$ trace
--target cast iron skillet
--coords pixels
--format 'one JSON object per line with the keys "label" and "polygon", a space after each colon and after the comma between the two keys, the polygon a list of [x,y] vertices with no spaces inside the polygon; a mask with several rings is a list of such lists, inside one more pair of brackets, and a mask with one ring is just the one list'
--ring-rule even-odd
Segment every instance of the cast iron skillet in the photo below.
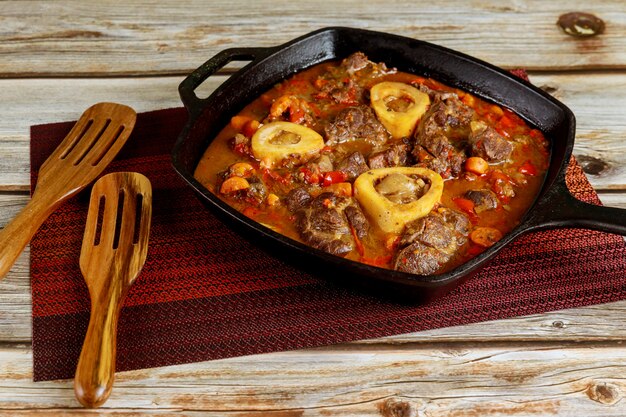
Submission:
{"label": "cast iron skillet", "polygon": [[[389,34],[351,28],[331,27],[313,32],[280,46],[265,48],[236,48],[224,50],[206,62],[186,78],[179,86],[180,96],[189,113],[189,120],[179,137],[173,151],[173,164],[176,171],[196,192],[201,200],[224,221],[249,238],[260,242],[261,246],[300,266],[320,272],[325,276],[418,301],[422,301],[443,294],[458,285],[516,237],[526,232],[549,228],[568,227],[582,227],[626,235],[626,210],[589,205],[572,197],[565,184],[565,173],[574,144],[575,120],[573,113],[564,105],[549,95],[503,70],[461,53],[421,41]],[[544,133],[551,143],[551,161],[544,184],[536,200],[518,226],[487,251],[449,272],[430,276],[422,276],[370,266],[325,253],[283,236],[246,217],[226,204],[193,178],[193,172],[200,158],[211,141],[238,111],[276,83],[297,72],[324,61],[344,58],[355,51],[363,51],[372,61],[383,62],[402,71],[434,78],[447,84],[470,92],[484,99],[509,108]],[[206,79],[231,61],[252,61],[227,80],[208,98],[199,99],[193,91]]]}

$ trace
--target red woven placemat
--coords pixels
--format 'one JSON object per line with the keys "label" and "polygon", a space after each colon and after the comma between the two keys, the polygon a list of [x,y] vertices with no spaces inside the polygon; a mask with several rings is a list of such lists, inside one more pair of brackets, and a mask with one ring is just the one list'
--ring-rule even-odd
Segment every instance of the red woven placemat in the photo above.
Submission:
{"label": "red woven placemat", "polygon": [[[175,174],[170,164],[170,150],[186,119],[186,112],[181,108],[139,114],[134,134],[108,171],[132,170],[145,174],[152,182],[154,203],[150,247],[145,267],[130,292],[120,318],[117,365],[119,371],[337,343],[612,301],[626,298],[626,247],[623,237],[585,230],[564,230],[533,233],[516,240],[477,275],[445,297],[424,306],[410,306],[358,293],[295,269],[272,257],[228,229],[209,212]],[[89,303],[88,294],[78,263],[89,194],[86,190],[65,204],[50,217],[31,242],[34,380],[43,380],[73,377],[88,321]],[[31,172],[34,185],[38,168],[69,130],[74,123],[59,123],[32,127],[31,132]],[[571,191],[581,200],[599,202],[579,166],[573,162],[568,175]]]}

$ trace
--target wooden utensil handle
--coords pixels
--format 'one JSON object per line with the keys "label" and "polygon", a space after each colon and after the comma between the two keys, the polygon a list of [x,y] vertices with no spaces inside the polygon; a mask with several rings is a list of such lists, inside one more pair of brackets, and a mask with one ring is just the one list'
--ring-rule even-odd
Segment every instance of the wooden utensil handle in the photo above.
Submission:
{"label": "wooden utensil handle", "polygon": [[79,360],[74,380],[74,388],[76,397],[83,406],[93,408],[102,405],[109,397],[114,380],[116,353],[117,325],[119,314],[125,295],[122,286],[113,284],[118,280],[110,280],[113,286],[109,288],[104,288],[100,294],[92,294],[91,317]]}
{"label": "wooden utensil handle", "polygon": [[6,225],[0,232],[0,281],[9,272],[18,257],[25,247],[30,241],[41,225],[58,206],[60,203],[56,197],[46,194],[41,194],[35,193],[32,198],[13,220]]}

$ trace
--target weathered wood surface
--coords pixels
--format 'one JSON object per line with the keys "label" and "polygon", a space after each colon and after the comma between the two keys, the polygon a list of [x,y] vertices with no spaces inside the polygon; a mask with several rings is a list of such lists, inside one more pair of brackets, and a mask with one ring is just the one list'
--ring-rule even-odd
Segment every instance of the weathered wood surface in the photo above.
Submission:
{"label": "weathered wood surface", "polygon": [[[170,77],[122,78],[104,79],[40,79],[0,80],[0,103],[9,103],[0,107],[0,190],[27,190],[29,182],[28,165],[28,139],[29,125],[76,119],[91,104],[101,101],[114,101],[129,105],[139,112],[163,108],[182,106],[176,89],[183,77]],[[577,118],[577,133],[575,153],[586,168],[592,185],[598,190],[626,190],[626,119],[623,112],[626,107],[626,74],[619,72],[600,73],[546,74],[530,73],[531,79],[536,85],[549,91],[572,109]],[[199,95],[207,95],[225,80],[225,75],[211,78],[200,87]]]}
{"label": "weathered wood surface", "polygon": [[[101,101],[116,101],[133,106],[138,112],[180,106],[177,87],[183,76],[223,48],[241,46],[273,46],[320,27],[338,25],[368,28],[414,37],[457,49],[506,68],[521,67],[531,69],[531,80],[565,102],[577,116],[578,132],[575,152],[605,204],[626,209],[626,10],[622,0],[587,2],[576,0],[567,2],[456,0],[427,4],[405,1],[290,2],[284,0],[189,2],[120,1],[89,2],[61,0],[56,2],[28,1],[0,1],[0,225],[4,225],[27,202],[29,125],[75,119],[91,104]],[[446,417],[451,416],[625,416],[626,301],[351,343],[337,346],[119,373],[111,398],[100,411],[84,411],[73,397],[72,381],[32,382],[29,267],[27,248],[6,278],[0,282],[0,416],[116,415],[277,417],[318,416]],[[576,10],[593,12],[607,23],[605,35],[584,40],[568,37],[554,25],[560,14]],[[206,95],[226,78],[220,74],[200,87]]]}
{"label": "weathered wood surface", "polygon": [[[271,0],[189,1],[182,2],[122,1],[88,2],[74,0],[58,2],[31,1],[5,1],[0,3],[0,56],[11,57],[0,61],[0,76],[9,77],[64,75],[181,74],[191,69],[224,48],[247,46],[274,46],[319,28],[329,26],[348,26],[388,32],[429,41],[467,53],[504,67],[523,66],[532,69],[567,69],[626,68],[626,11],[621,0],[590,2],[581,0],[549,2],[538,0],[507,2],[496,0],[456,0],[429,4],[405,0],[389,2],[351,0],[339,2],[330,0],[310,1]],[[606,32],[594,39],[575,39],[563,33],[555,24],[561,14],[579,10],[592,12],[606,22]]]}
{"label": "weathered wood surface", "polygon": [[[396,347],[347,345],[342,348],[305,350],[227,359],[204,363],[118,373],[115,386],[109,400],[101,410],[80,414],[129,416],[138,414],[157,415],[177,412],[187,416],[270,416],[274,417],[309,416],[426,416],[433,417],[456,416],[554,416],[623,416],[626,381],[623,376],[626,351],[620,344],[594,343],[592,355],[589,346],[556,343],[520,344],[514,343],[485,345],[432,343],[426,346],[414,345]],[[42,410],[35,415],[52,416],[79,406],[73,396],[71,380],[31,383],[31,352],[26,348],[0,348],[0,375],[5,375],[0,392],[0,415],[31,415],[26,411],[19,413],[18,409]]]}

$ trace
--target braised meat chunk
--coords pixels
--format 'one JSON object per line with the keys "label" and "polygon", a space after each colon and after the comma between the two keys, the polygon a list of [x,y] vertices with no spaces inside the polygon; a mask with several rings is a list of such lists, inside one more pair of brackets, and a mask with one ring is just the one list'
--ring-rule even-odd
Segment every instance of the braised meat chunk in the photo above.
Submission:
{"label": "braised meat chunk", "polygon": [[353,180],[363,173],[369,170],[369,168],[365,161],[365,159],[360,152],[354,152],[347,157],[338,164],[337,165],[336,169],[346,174],[348,180],[352,181]]}
{"label": "braised meat chunk", "polygon": [[471,126],[471,133],[469,140],[471,147],[471,155],[481,157],[486,160],[492,162],[500,162],[509,158],[513,150],[513,146],[508,140],[503,137],[494,129],[481,122],[474,122]]}
{"label": "braised meat chunk", "polygon": [[369,166],[373,169],[377,168],[381,168],[401,166],[405,166],[409,165],[410,153],[410,146],[406,143],[402,142],[400,143],[396,143],[389,146],[383,150],[372,154],[368,159]]}
{"label": "braised meat chunk", "polygon": [[493,209],[497,208],[498,204],[498,199],[495,193],[490,190],[482,189],[480,190],[470,190],[465,193],[465,197],[474,203],[474,208],[475,212],[479,214],[484,211]]}
{"label": "braised meat chunk", "polygon": [[332,123],[326,127],[325,132],[327,140],[326,145],[334,145],[351,141],[364,141],[372,145],[379,145],[384,143],[388,140],[389,136],[383,125],[379,122],[371,108],[365,105],[349,107],[341,111]]}
{"label": "braised meat chunk", "polygon": [[454,235],[452,228],[448,226],[441,215],[435,213],[419,219],[407,225],[400,241],[400,245],[403,246],[419,241],[426,245],[445,252],[450,252],[449,248],[455,244]]}
{"label": "braised meat chunk", "polygon": [[385,63],[376,63],[372,61],[362,52],[356,52],[346,58],[341,62],[340,67],[344,69],[350,75],[363,70],[367,70],[365,76],[376,77],[387,74],[395,73],[397,70],[388,68]]}
{"label": "braised meat chunk", "polygon": [[437,172],[445,178],[452,176],[456,176],[461,172],[463,164],[466,159],[464,152],[456,149],[445,136],[441,135],[435,136],[419,136],[413,152],[419,164],[424,166]]}
{"label": "braised meat chunk", "polygon": [[312,197],[308,191],[304,187],[292,189],[287,195],[285,199],[285,204],[288,210],[292,213],[294,213],[310,204]]}
{"label": "braised meat chunk", "polygon": [[406,225],[404,232],[401,236],[400,243],[401,250],[397,254],[394,264],[395,269],[402,271],[423,275],[427,275],[435,273],[451,259],[459,247],[465,243],[470,230],[470,222],[464,214],[452,209],[443,208]]}
{"label": "braised meat chunk", "polygon": [[364,53],[360,52],[356,52],[344,59],[341,63],[341,67],[345,68],[348,73],[351,74],[355,72],[365,68],[372,63]]}
{"label": "braised meat chunk", "polygon": [[442,135],[452,139],[455,138],[467,136],[469,126],[475,112],[458,99],[457,95],[451,95],[442,99],[436,100],[432,105],[424,119],[421,125],[420,136],[429,136],[427,137]]}
{"label": "braised meat chunk", "polygon": [[435,248],[424,245],[418,241],[406,247],[399,252],[394,263],[394,269],[404,272],[412,273],[420,275],[429,275],[434,273],[440,269],[441,265],[445,264],[449,258],[442,252]]}
{"label": "braised meat chunk", "polygon": [[438,213],[442,215],[445,222],[448,226],[452,228],[455,233],[455,237],[459,246],[465,243],[467,237],[470,233],[472,225],[468,217],[463,213],[457,210],[444,207],[442,207],[437,210]]}
{"label": "braised meat chunk", "polygon": [[296,228],[304,242],[318,249],[337,255],[343,255],[353,250],[356,245],[351,231],[353,227],[357,236],[362,237],[367,234],[368,224],[359,206],[352,198],[340,196],[330,192],[325,192],[318,196],[305,206],[296,211]]}
{"label": "braised meat chunk", "polygon": [[456,176],[461,172],[462,166],[466,159],[463,149],[463,142],[469,133],[469,126],[475,112],[460,101],[456,95],[451,95],[445,98],[436,100],[424,117],[416,131],[415,144],[413,155],[417,160],[419,164],[434,170],[444,177]]}

